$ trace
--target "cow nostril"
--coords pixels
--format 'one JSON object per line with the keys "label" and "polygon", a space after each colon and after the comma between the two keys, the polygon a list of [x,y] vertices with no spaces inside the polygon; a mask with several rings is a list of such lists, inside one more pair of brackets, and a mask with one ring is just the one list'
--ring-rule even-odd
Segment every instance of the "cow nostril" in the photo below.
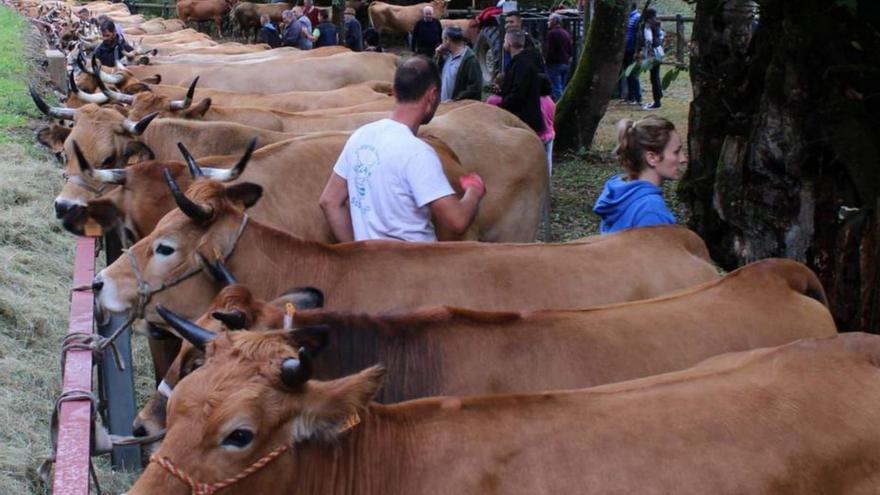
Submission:
{"label": "cow nostril", "polygon": [[138,425],[140,426],[135,427],[133,431],[133,436],[136,437],[145,437],[148,435],[146,429],[143,425]]}
{"label": "cow nostril", "polygon": [[60,219],[66,215],[70,210],[71,206],[67,204],[59,202],[55,202],[54,207],[56,218]]}
{"label": "cow nostril", "polygon": [[93,291],[100,291],[103,287],[104,286],[104,282],[103,281],[99,279],[95,279],[92,284],[91,287]]}

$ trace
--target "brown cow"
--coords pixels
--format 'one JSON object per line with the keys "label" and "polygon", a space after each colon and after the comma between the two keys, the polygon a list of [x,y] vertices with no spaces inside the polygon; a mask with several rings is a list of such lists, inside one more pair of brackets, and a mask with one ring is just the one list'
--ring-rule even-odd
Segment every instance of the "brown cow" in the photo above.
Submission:
{"label": "brown cow", "polygon": [[198,22],[212,20],[216,26],[218,37],[222,37],[222,18],[231,10],[231,3],[227,0],[178,0],[176,6],[178,17],[184,24],[194,21]]}
{"label": "brown cow", "polygon": [[292,91],[323,91],[336,89],[349,85],[374,80],[392,81],[399,61],[399,56],[387,53],[363,52],[350,52],[342,46],[320,48],[276,59],[249,64],[246,69],[238,65],[228,66],[218,64],[213,66],[180,64],[156,66],[129,66],[128,71],[136,78],[160,74],[164,83],[188,86],[195,76],[200,76],[200,86],[230,91],[273,93]]}
{"label": "brown cow", "polygon": [[429,6],[433,7],[435,17],[439,19],[444,16],[447,0],[433,0],[429,4],[428,2],[409,5],[396,5],[378,1],[371,2],[368,8],[368,13],[371,24],[379,33],[406,34],[412,31],[418,21],[423,17],[423,8]]}
{"label": "brown cow", "polygon": [[277,27],[282,21],[281,15],[283,11],[291,8],[291,5],[286,3],[278,3],[260,4],[249,2],[239,2],[230,13],[230,18],[237,23],[241,32],[246,38],[252,33],[255,42],[261,26],[260,19],[262,15],[269,15],[271,20]]}
{"label": "brown cow", "polygon": [[194,483],[210,484],[232,478],[225,492],[241,494],[369,494],[414,493],[427,495],[504,493],[735,494],[743,493],[866,494],[880,492],[880,433],[875,416],[880,406],[880,336],[861,333],[802,340],[783,346],[722,355],[686,370],[588,389],[472,398],[437,397],[388,406],[368,403],[380,386],[383,371],[379,366],[330,382],[310,380],[310,354],[293,333],[230,332],[209,346],[205,366],[180,383],[169,403],[168,432],[158,453],[128,494],[188,494],[192,488],[179,480],[185,475]]}
{"label": "brown cow", "polygon": [[[718,278],[702,240],[686,229],[674,226],[645,228],[563,244],[411,243],[392,241],[373,241],[328,245],[299,239],[247,218],[239,208],[257,201],[246,182],[226,188],[214,181],[196,181],[185,196],[169,178],[179,208],[167,214],[153,232],[128,250],[128,254],[100,272],[94,283],[102,288],[95,297],[99,305],[112,312],[131,312],[158,323],[153,307],[160,302],[188,318],[196,318],[209,304],[217,290],[198,274],[201,267],[194,262],[195,251],[218,252],[228,256],[226,262],[242,283],[254,288],[258,297],[270,297],[289,286],[313,286],[329,294],[329,308],[357,308],[364,311],[398,310],[428,304],[444,304],[481,309],[576,307],[643,299]],[[137,287],[144,284],[164,290],[139,297]],[[140,267],[137,280],[132,264]]]}
{"label": "brown cow", "polygon": [[[384,363],[390,376],[376,400],[385,403],[438,395],[477,395],[588,387],[683,369],[718,354],[784,344],[799,338],[833,336],[836,332],[820,282],[806,266],[791,260],[777,259],[756,262],[713,282],[654,299],[579,310],[494,313],[442,307],[389,316],[361,315],[328,311],[297,313],[293,320],[298,327],[318,327],[327,333],[327,347],[315,363],[316,378],[328,379],[351,374],[374,363]],[[164,386],[137,415],[141,436],[152,435],[165,427],[165,404],[176,383],[200,365],[204,353],[186,343],[163,381]],[[281,328],[283,313],[276,308],[273,321],[265,319],[270,328]]]}

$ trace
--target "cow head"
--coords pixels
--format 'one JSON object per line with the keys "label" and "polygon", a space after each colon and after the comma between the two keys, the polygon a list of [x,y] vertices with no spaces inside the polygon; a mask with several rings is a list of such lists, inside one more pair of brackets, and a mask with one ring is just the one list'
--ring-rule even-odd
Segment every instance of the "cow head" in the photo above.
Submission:
{"label": "cow head", "polygon": [[[365,408],[380,386],[384,371],[379,367],[369,368],[357,374],[325,382],[310,379],[312,351],[301,343],[297,330],[261,332],[225,332],[206,345],[205,363],[199,370],[180,382],[168,404],[168,430],[157,457],[166,457],[195,480],[204,483],[212,483],[239,473],[270,452],[282,446],[296,449],[299,442],[326,442],[335,439],[351,418]],[[128,494],[152,493],[187,494],[190,489],[153,462]],[[236,488],[243,493],[290,470],[291,457],[284,456],[238,484]],[[164,311],[174,327],[187,323]]]}
{"label": "cow head", "polygon": [[[92,220],[106,231],[123,227],[130,241],[135,242],[151,232],[163,216],[175,207],[175,203],[164,177],[165,169],[182,189],[187,189],[193,181],[201,177],[222,182],[226,182],[236,179],[245,168],[256,146],[256,141],[252,140],[241,159],[230,169],[199,167],[183,145],[178,144],[187,163],[172,161],[145,161],[120,169],[93,169],[85,159],[78,159],[84,178],[109,185],[115,184],[123,186],[94,199],[88,201],[82,215],[76,217],[82,221]],[[68,221],[65,226],[68,230],[75,231],[77,226]]]}
{"label": "cow head", "polygon": [[[245,286],[236,284],[224,275],[225,282],[232,282],[217,295],[206,313],[196,322],[197,326],[208,331],[210,335],[197,330],[186,333],[197,342],[184,340],[179,352],[157,390],[144,407],[139,411],[133,424],[134,436],[145,437],[159,433],[166,427],[166,406],[175,386],[185,377],[204,364],[204,341],[223,331],[251,330],[260,331],[281,328],[284,324],[285,306],[292,303],[297,310],[319,308],[323,306],[323,296],[319,290],[312,288],[296,288],[268,303],[255,298]],[[302,332],[301,345],[307,345],[315,354],[326,345],[326,334]],[[157,441],[146,449],[151,453],[160,446]]]}
{"label": "cow head", "polygon": [[[227,254],[232,253],[246,229],[247,223],[242,209],[254,205],[262,193],[262,187],[251,183],[240,183],[227,187],[212,180],[200,180],[191,185],[185,196],[169,173],[165,173],[166,180],[178,207],[163,217],[153,231],[137,243],[113,264],[101,271],[95,280],[98,305],[112,312],[134,312],[150,321],[158,323],[154,308],[156,302],[173,306],[190,318],[198,316],[208,306],[216,291],[209,278],[202,273],[198,253],[209,256],[216,252]],[[145,299],[146,291],[149,286],[149,295]]]}
{"label": "cow head", "polygon": [[[93,166],[101,168],[123,168],[132,157],[149,156],[152,152],[138,138],[157,115],[153,114],[137,121],[130,120],[116,109],[100,107],[94,104],[87,104],[75,110],[61,107],[50,107],[32,89],[31,94],[37,107],[50,117],[71,121],[75,124],[69,132],[61,132],[57,129],[39,132],[37,140],[53,151],[61,149],[67,158],[66,176],[67,180],[55,202],[56,216],[63,221],[69,216],[82,215],[82,209],[88,200],[100,195],[106,188],[96,181],[80,176],[81,167],[72,146],[74,141],[78,142],[82,156]],[[75,175],[79,179],[71,179]]]}

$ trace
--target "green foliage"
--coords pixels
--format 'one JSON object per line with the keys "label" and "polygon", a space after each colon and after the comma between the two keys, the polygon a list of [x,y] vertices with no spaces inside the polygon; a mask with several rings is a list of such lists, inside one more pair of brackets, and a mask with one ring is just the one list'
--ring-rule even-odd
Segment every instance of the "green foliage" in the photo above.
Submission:
{"label": "green foliage", "polygon": [[687,68],[682,66],[676,66],[676,67],[668,71],[664,75],[661,80],[661,86],[663,90],[667,90],[670,86],[677,78],[681,72],[687,72]]}
{"label": "green foliage", "polygon": [[27,95],[27,89],[25,81],[27,65],[24,56],[25,51],[23,34],[28,28],[27,23],[12,10],[7,8],[0,8],[0,47],[4,48],[0,53],[0,143],[8,141],[11,130],[25,125],[28,117],[36,115],[32,104]]}

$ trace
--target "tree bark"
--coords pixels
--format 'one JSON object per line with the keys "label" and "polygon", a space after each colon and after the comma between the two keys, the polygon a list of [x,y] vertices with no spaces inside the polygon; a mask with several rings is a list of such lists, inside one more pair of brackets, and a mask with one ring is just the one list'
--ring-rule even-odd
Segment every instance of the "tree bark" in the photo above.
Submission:
{"label": "tree bark", "polygon": [[841,330],[880,329],[880,258],[878,192],[880,188],[880,118],[880,43],[878,2],[868,0],[846,1],[812,0],[761,0],[759,22],[752,36],[748,1],[700,0],[697,5],[691,71],[694,93],[690,117],[689,143],[691,162],[678,192],[692,210],[692,227],[705,238],[714,258],[729,270],[763,257],[788,257],[804,262],[816,271],[826,289],[832,312]]}
{"label": "tree bark", "polygon": [[555,121],[556,136],[554,146],[558,149],[590,148],[597,127],[605,112],[610,98],[619,77],[624,47],[628,2],[624,0],[597,0],[595,6],[595,10],[578,63],[565,91],[557,105]]}

